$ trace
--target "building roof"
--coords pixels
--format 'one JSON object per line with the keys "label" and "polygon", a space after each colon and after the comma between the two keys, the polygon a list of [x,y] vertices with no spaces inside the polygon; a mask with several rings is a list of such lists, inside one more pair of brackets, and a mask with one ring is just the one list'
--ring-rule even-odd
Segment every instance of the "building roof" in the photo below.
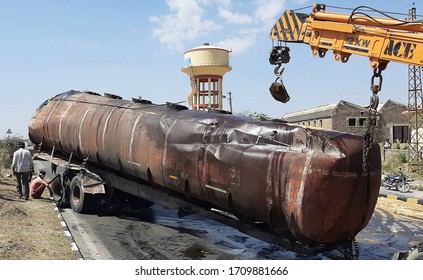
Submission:
{"label": "building roof", "polygon": [[[360,110],[368,110],[367,105],[363,106],[352,103],[344,100],[341,100],[336,102],[308,109],[302,110],[295,112],[285,114],[282,119],[292,123],[295,122],[299,122],[307,120],[320,119],[327,118],[331,118],[333,110],[339,105],[347,105],[353,107],[355,107]],[[378,105],[377,111],[382,110],[385,104],[391,103],[406,106],[402,104],[389,99],[385,102],[380,102]]]}
{"label": "building roof", "polygon": [[288,122],[298,122],[307,120],[327,118],[331,118],[333,110],[340,104],[345,105],[354,106],[352,107],[357,107],[360,109],[366,109],[363,107],[355,104],[342,100],[336,102],[325,105],[320,106],[313,108],[285,114],[282,118],[282,119],[287,121]]}
{"label": "building roof", "polygon": [[337,106],[339,102],[329,104],[320,106],[313,108],[285,114],[282,118],[282,119],[287,121],[288,122],[298,122],[300,121],[314,119],[331,117],[333,109]]}
{"label": "building roof", "polygon": [[378,107],[377,110],[378,112],[384,109],[385,105],[392,103],[396,105],[403,106],[405,110],[407,106],[408,105],[403,104],[393,100],[389,99],[385,102],[380,102]]}

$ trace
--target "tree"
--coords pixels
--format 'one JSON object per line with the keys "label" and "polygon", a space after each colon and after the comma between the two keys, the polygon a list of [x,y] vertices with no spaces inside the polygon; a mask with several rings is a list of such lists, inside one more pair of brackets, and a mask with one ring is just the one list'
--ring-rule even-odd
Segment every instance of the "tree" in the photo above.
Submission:
{"label": "tree", "polygon": [[257,119],[269,119],[268,115],[267,114],[255,112],[244,111],[240,113],[236,113],[235,115],[243,116],[252,118]]}
{"label": "tree", "polygon": [[0,141],[0,170],[3,168],[8,168],[11,166],[13,158],[13,153],[19,148],[17,143],[24,140],[20,137],[16,136],[8,136],[1,140]]}

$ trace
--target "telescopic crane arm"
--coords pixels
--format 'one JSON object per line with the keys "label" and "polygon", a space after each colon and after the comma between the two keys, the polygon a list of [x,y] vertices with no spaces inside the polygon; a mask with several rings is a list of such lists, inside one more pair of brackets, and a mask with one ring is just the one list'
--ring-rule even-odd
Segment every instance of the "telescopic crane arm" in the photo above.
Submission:
{"label": "telescopic crane arm", "polygon": [[[320,4],[315,4],[311,14],[297,13],[292,10],[287,10],[274,25],[270,33],[270,38],[278,43],[271,51],[269,59],[270,63],[277,66],[274,72],[279,79],[282,73],[278,71],[282,63],[289,63],[289,48],[283,45],[288,42],[297,43],[302,43],[310,45],[312,54],[323,58],[328,50],[333,50],[334,60],[346,63],[351,55],[367,56],[374,71],[371,88],[374,94],[381,90],[382,78],[381,73],[390,61],[408,64],[408,65],[423,66],[423,23],[419,21],[398,20],[388,16],[384,18],[371,16],[361,11],[360,8],[370,8],[361,6],[357,8],[350,14],[331,13],[326,11],[326,5]],[[287,95],[286,90],[278,88],[274,93],[271,86],[270,90],[273,96]],[[379,78],[379,84],[375,85],[375,78]],[[276,86],[276,82],[271,85]]]}

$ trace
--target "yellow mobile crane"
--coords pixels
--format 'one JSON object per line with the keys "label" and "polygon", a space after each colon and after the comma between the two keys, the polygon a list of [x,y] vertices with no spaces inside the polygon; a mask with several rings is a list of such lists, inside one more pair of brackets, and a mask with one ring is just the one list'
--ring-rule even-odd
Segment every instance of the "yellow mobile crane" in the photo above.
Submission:
{"label": "yellow mobile crane", "polygon": [[377,93],[381,90],[382,82],[382,72],[390,61],[400,62],[410,65],[423,66],[423,22],[417,21],[398,20],[380,11],[385,17],[372,17],[361,10],[378,10],[365,6],[358,7],[349,14],[344,14],[327,12],[325,4],[314,4],[310,14],[298,13],[292,10],[286,10],[270,31],[270,38],[278,44],[272,48],[269,59],[270,63],[277,66],[275,72],[277,78],[270,88],[270,92],[275,99],[284,103],[289,100],[289,96],[282,83],[276,83],[284,71],[278,71],[282,64],[290,62],[289,49],[284,44],[288,42],[309,44],[311,48],[312,54],[323,58],[328,50],[332,50],[336,61],[346,63],[351,55],[368,56],[370,61],[370,65],[374,72],[371,81],[371,89],[373,93],[371,101],[371,108],[375,109],[378,104]]}
{"label": "yellow mobile crane", "polygon": [[[373,70],[373,75],[371,79],[371,87],[372,95],[369,107],[370,114],[366,132],[363,138],[363,171],[368,171],[368,154],[373,138],[375,122],[370,121],[375,118],[379,100],[377,94],[381,90],[383,78],[381,74],[390,61],[402,63],[419,67],[423,65],[423,21],[402,20],[396,19],[383,12],[366,6],[360,6],[356,8],[349,14],[327,12],[325,4],[314,4],[310,14],[298,13],[292,10],[286,10],[271,29],[270,38],[277,43],[271,50],[269,60],[272,65],[276,65],[274,72],[277,77],[270,87],[270,92],[276,100],[284,103],[288,102],[290,98],[282,82],[281,77],[284,69],[279,70],[282,64],[289,62],[290,58],[289,53],[290,49],[286,46],[286,42],[310,44],[312,54],[323,58],[328,50],[333,50],[334,60],[346,63],[351,55],[367,56],[370,62],[370,66]],[[403,259],[423,259],[423,243],[420,243],[407,251],[398,253],[396,258]],[[385,17],[376,17],[369,15],[368,11],[381,13]]]}
{"label": "yellow mobile crane", "polygon": [[[270,37],[275,43],[270,53],[269,61],[272,65],[276,65],[274,72],[277,77],[270,87],[270,92],[276,100],[285,103],[290,99],[281,78],[284,69],[279,70],[282,64],[290,62],[289,50],[285,43],[302,43],[310,45],[312,54],[323,58],[328,50],[333,50],[334,60],[346,63],[351,55],[368,56],[373,73],[371,79],[371,86],[372,96],[370,100],[367,130],[363,137],[364,141],[363,160],[363,171],[367,171],[367,157],[370,145],[373,141],[379,98],[377,94],[382,88],[382,72],[391,61],[417,66],[423,66],[423,23],[419,21],[400,20],[392,17],[385,13],[366,6],[360,6],[356,8],[349,14],[334,13],[326,11],[326,4],[314,4],[310,14],[298,13],[292,10],[285,11],[270,31]],[[378,12],[385,17],[374,17],[367,13],[369,11]]]}

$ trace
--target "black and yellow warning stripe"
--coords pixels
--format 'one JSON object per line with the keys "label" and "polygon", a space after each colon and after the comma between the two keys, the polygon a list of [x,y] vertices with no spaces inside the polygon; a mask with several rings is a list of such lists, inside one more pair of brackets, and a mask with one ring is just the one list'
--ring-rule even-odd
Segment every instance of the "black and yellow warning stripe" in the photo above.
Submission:
{"label": "black and yellow warning stripe", "polygon": [[276,23],[272,29],[270,35],[271,39],[274,40],[289,42],[294,42],[299,41],[300,34],[302,26],[306,19],[309,15],[305,14],[297,13],[291,10],[284,11],[284,13]]}

